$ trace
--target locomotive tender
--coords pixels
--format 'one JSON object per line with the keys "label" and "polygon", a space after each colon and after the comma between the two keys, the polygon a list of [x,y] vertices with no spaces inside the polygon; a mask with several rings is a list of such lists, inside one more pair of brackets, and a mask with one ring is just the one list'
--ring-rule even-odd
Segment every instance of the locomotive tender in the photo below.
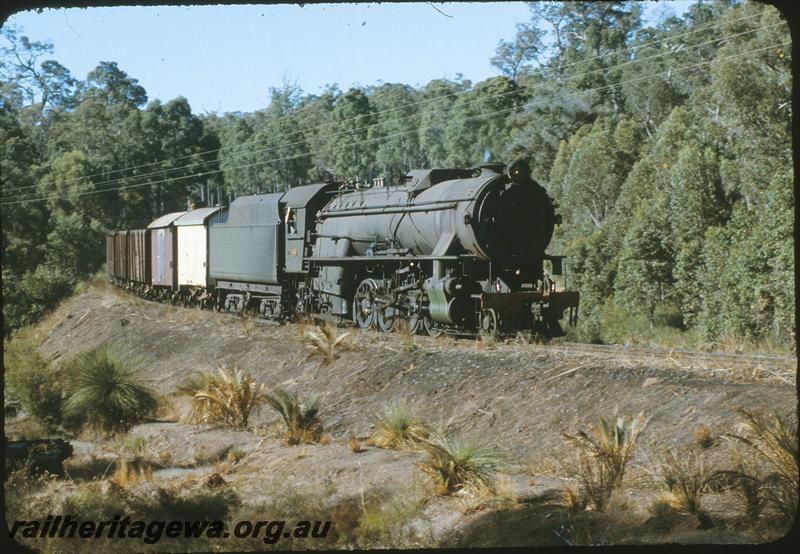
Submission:
{"label": "locomotive tender", "polygon": [[[380,179],[370,185],[333,182],[296,187],[285,192],[239,197],[226,209],[204,208],[161,216],[144,230],[116,231],[107,237],[107,266],[113,281],[144,296],[188,304],[194,303],[236,313],[252,311],[267,319],[282,321],[297,315],[340,322],[351,321],[359,327],[390,331],[401,325],[411,332],[448,333],[531,330],[548,337],[564,334],[559,322],[566,314],[569,325],[576,322],[579,297],[576,291],[557,290],[551,275],[561,275],[563,257],[545,254],[554,228],[561,221],[547,192],[530,177],[529,165],[520,160],[508,166],[488,163],[473,169],[431,169],[410,171],[400,184],[386,187]],[[545,272],[545,260],[551,263],[551,273]]]}

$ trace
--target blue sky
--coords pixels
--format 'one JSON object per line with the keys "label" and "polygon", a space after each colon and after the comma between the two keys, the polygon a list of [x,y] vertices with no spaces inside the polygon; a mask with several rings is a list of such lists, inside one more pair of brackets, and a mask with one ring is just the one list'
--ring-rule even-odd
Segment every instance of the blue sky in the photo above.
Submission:
{"label": "blue sky", "polygon": [[[195,112],[251,111],[268,105],[268,89],[293,80],[306,92],[317,93],[328,83],[337,83],[344,90],[352,86],[394,82],[422,85],[438,77],[454,78],[458,73],[475,82],[498,73],[489,63],[499,40],[514,38],[516,24],[529,21],[529,7],[523,2],[464,3],[434,3],[447,17],[426,2],[402,4],[254,5],[249,6],[137,7],[49,9],[40,14],[31,11],[14,14],[8,21],[21,27],[32,40],[53,42],[55,49],[54,57],[81,80],[100,61],[113,61],[144,86],[150,99],[168,100],[180,95],[187,97]],[[691,1],[647,3],[645,12],[651,17],[666,9],[680,15]]]}

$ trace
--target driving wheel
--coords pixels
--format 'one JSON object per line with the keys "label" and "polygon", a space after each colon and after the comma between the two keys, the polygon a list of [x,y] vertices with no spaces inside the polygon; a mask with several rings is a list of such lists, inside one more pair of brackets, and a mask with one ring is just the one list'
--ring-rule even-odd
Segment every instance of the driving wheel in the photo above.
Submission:
{"label": "driving wheel", "polygon": [[353,310],[354,320],[360,329],[368,329],[374,325],[376,318],[376,298],[378,287],[374,279],[365,279],[359,285],[356,291],[353,304]]}

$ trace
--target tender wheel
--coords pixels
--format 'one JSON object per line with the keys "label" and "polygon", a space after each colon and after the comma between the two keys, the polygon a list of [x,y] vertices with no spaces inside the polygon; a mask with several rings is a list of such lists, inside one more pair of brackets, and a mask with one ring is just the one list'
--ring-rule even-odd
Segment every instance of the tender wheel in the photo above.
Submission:
{"label": "tender wheel", "polygon": [[376,316],[376,296],[378,288],[377,283],[372,279],[365,279],[359,285],[356,291],[353,304],[353,313],[355,323],[362,329],[367,329],[371,327],[375,324]]}
{"label": "tender wheel", "polygon": [[494,309],[488,308],[490,309],[483,309],[481,313],[481,319],[480,332],[482,336],[492,337],[497,334],[499,326],[498,318]]}

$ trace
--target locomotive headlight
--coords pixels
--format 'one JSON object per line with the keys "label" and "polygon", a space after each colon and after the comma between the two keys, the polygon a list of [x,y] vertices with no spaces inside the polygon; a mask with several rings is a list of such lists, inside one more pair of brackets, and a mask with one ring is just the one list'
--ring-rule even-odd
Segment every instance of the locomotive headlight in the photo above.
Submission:
{"label": "locomotive headlight", "polygon": [[515,272],[515,275],[519,275],[521,274],[521,270],[519,269],[518,268]]}
{"label": "locomotive headlight", "polygon": [[513,182],[521,182],[528,179],[531,171],[528,163],[523,160],[517,160],[506,167],[506,174]]}

